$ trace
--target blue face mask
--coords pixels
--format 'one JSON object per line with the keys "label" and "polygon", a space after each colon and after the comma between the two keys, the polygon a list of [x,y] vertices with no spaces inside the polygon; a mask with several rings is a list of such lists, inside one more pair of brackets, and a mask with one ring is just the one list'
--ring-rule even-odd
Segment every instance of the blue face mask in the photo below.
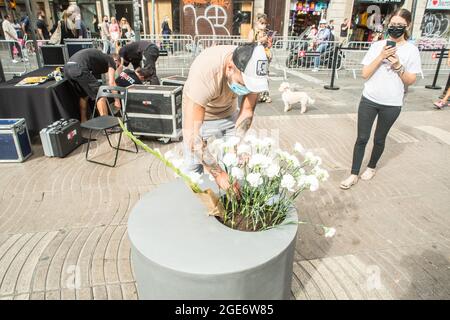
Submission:
{"label": "blue face mask", "polygon": [[244,86],[236,83],[231,83],[233,84],[228,83],[229,88],[237,95],[242,96],[247,95],[252,92],[250,91]]}

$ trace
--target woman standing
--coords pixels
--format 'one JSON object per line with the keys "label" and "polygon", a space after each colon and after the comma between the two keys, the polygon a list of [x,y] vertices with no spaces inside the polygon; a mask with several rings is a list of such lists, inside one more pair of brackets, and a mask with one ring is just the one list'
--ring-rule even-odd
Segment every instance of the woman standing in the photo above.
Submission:
{"label": "woman standing", "polygon": [[358,136],[354,148],[352,169],[350,177],[341,182],[340,188],[347,189],[357,183],[366,145],[370,137],[371,129],[375,119],[378,116],[372,152],[368,167],[361,176],[361,180],[369,180],[373,178],[376,172],[376,165],[384,150],[386,137],[390,129],[400,114],[406,87],[416,82],[416,74],[421,73],[421,64],[419,51],[417,47],[407,41],[411,20],[411,13],[405,9],[398,9],[392,16],[388,25],[389,39],[373,43],[362,62],[363,66],[362,76],[366,80],[358,111]]}
{"label": "woman standing", "polygon": [[[131,27],[126,18],[124,17],[122,17],[120,23],[121,40],[122,39],[131,39],[131,34],[132,32]],[[122,41],[122,46],[126,45],[127,42],[126,41]]]}
{"label": "woman standing", "polygon": [[[248,40],[251,42],[256,42],[264,46],[267,57],[269,62],[271,61],[272,57],[271,51],[273,39],[273,31],[269,32],[267,28],[268,20],[267,14],[262,13],[257,14],[254,26],[254,29],[251,29],[248,35]],[[272,102],[269,91],[260,93],[259,98],[259,102],[263,102],[270,103]]]}
{"label": "woman standing", "polygon": [[112,44],[112,48],[113,48],[117,49],[116,50],[117,53],[119,49],[119,44],[118,40],[120,39],[120,27],[115,17],[111,17],[111,22],[109,26],[109,32]]}

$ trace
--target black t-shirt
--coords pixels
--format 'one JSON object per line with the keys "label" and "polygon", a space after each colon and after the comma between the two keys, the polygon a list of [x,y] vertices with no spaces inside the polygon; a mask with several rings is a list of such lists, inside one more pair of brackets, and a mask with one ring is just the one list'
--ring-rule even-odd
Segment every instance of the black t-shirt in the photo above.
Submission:
{"label": "black t-shirt", "polygon": [[46,23],[43,20],[39,19],[36,22],[36,27],[41,30],[44,38],[46,40],[50,39],[50,36],[47,27]]}
{"label": "black t-shirt", "polygon": [[80,66],[84,67],[91,71],[93,74],[98,75],[108,72],[109,66],[115,70],[116,70],[116,66],[113,58],[109,55],[105,54],[101,51],[97,49],[91,48],[87,48],[89,49],[84,49],[77,52],[71,57],[70,57],[69,61],[73,62],[77,62]]}
{"label": "black t-shirt", "polygon": [[139,64],[142,59],[142,57],[143,51],[152,43],[149,41],[136,41],[126,45],[119,50],[119,54],[124,60],[124,65],[128,67],[130,61],[134,65]]}
{"label": "black t-shirt", "polygon": [[121,87],[127,87],[134,84],[142,84],[141,80],[138,77],[134,71],[129,69],[124,69],[121,73],[115,80],[117,85]]}

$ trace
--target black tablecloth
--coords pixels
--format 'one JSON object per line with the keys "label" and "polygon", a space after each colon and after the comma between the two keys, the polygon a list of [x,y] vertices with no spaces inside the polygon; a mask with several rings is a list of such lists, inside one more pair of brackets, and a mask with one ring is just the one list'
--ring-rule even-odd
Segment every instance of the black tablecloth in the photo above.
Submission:
{"label": "black tablecloth", "polygon": [[46,67],[31,72],[19,78],[15,78],[5,83],[0,83],[0,118],[25,118],[28,129],[32,136],[38,134],[40,130],[53,122],[62,118],[72,118],[79,119],[79,99],[73,88],[67,80],[63,80],[58,82],[52,80],[36,86],[14,86],[19,82],[26,77],[47,75],[53,71],[55,67]]}

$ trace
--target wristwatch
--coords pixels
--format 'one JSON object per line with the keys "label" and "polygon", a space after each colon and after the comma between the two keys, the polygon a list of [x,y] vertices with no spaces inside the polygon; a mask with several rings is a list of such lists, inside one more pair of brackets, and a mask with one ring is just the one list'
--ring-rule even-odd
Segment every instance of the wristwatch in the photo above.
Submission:
{"label": "wristwatch", "polygon": [[403,65],[402,64],[399,68],[395,69],[393,69],[394,71],[395,72],[399,74],[401,77],[405,71],[405,69]]}

